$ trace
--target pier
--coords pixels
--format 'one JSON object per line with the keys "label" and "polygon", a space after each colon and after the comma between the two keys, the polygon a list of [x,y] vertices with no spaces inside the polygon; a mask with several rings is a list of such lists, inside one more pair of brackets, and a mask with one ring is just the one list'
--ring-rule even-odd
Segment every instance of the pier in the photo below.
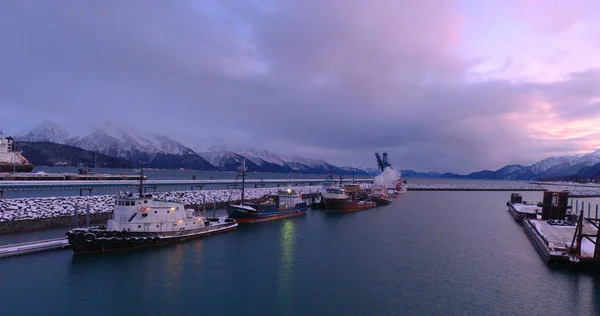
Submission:
{"label": "pier", "polygon": [[[0,181],[0,199],[3,198],[4,192],[8,191],[63,190],[80,190],[80,195],[83,195],[83,191],[88,191],[91,196],[91,190],[98,189],[123,189],[134,188],[139,185],[139,181],[129,180],[72,180],[54,181],[26,180],[22,181],[8,180]],[[236,186],[240,184],[238,179],[225,179],[223,180],[145,180],[144,185],[145,189],[154,189],[168,187],[172,188],[174,187],[189,188],[193,190],[197,188],[201,189],[205,186],[209,185]],[[256,188],[260,186],[271,185],[319,185],[323,180],[321,179],[246,179],[246,183],[252,185]],[[373,183],[373,178],[366,178],[362,179],[342,179],[341,181],[345,183]]]}
{"label": "pier", "polygon": [[0,181],[8,180],[17,181],[54,181],[77,180],[110,180],[139,180],[140,176],[139,175],[119,174],[89,174],[67,173],[0,173]]}
{"label": "pier", "polygon": [[57,238],[55,239],[51,239],[29,242],[21,243],[17,244],[7,245],[0,246],[0,258],[6,257],[26,254],[39,252],[53,250],[66,249],[71,248],[67,240],[63,238]]}
{"label": "pier", "polygon": [[564,264],[575,267],[595,270],[600,269],[600,249],[597,245],[600,231],[599,229],[598,204],[595,210],[595,217],[592,218],[591,203],[588,203],[587,212],[587,217],[585,217],[585,204],[574,200],[569,204],[569,191],[556,192],[546,191],[543,198],[543,202],[534,204],[527,204],[518,193],[511,194],[511,200],[507,204],[509,212],[517,222],[521,223],[527,235],[532,242],[534,247],[546,264]]}

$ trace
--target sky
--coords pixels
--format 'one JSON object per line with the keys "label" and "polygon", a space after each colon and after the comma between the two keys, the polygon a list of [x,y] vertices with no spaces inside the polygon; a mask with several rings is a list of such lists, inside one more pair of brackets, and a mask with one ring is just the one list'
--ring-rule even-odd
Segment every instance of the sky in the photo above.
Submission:
{"label": "sky", "polygon": [[25,131],[48,119],[77,134],[107,122],[164,134],[197,150],[224,143],[262,148],[284,155],[324,159],[334,164],[375,166],[374,152],[387,152],[393,165],[405,169],[464,173],[485,169],[496,169],[508,164],[530,164],[548,156],[590,152],[600,145],[600,1],[584,0],[370,0],[220,0],[172,1],[150,0],[56,0],[52,1],[8,0],[0,1],[0,128],[10,133]]}

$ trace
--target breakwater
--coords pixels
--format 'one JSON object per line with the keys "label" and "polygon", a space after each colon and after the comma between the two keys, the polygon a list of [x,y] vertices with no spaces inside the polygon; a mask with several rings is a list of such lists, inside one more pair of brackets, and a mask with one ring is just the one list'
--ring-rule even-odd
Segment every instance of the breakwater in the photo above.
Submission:
{"label": "breakwater", "polygon": [[454,183],[450,184],[412,184],[410,183],[406,185],[408,190],[419,191],[546,191],[540,184],[526,183],[504,184],[458,184]]}
{"label": "breakwater", "polygon": [[600,197],[600,188],[596,189],[578,189],[568,190],[569,194],[569,197],[579,198],[590,197]]}
{"label": "breakwater", "polygon": [[[86,211],[89,208],[91,222],[105,222],[114,208],[115,199],[114,195],[98,195],[96,196],[80,196],[37,198],[21,198],[0,200],[0,234],[40,229],[63,227],[71,227],[74,223],[73,215],[77,207],[79,223],[85,222]],[[223,208],[228,201],[235,201],[241,199],[241,192],[237,190],[199,190],[194,191],[173,191],[154,194],[158,198],[171,200],[178,199],[187,206],[200,209],[203,204],[207,209],[211,209],[216,204],[217,208]],[[269,194],[276,194],[279,188],[251,188],[245,190],[245,199],[249,200],[256,199]],[[317,192],[320,186],[298,186],[293,188],[300,194],[308,194]]]}

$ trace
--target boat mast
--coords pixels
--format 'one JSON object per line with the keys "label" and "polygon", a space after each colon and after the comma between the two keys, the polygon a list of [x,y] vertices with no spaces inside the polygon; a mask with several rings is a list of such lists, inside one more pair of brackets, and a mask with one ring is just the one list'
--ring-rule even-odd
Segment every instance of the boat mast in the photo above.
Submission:
{"label": "boat mast", "polygon": [[241,172],[242,178],[242,184],[241,199],[241,203],[242,205],[244,201],[245,185],[245,173],[247,169],[245,165],[245,158],[242,163],[242,166],[238,167],[238,171]]}
{"label": "boat mast", "polygon": [[139,191],[139,196],[141,199],[143,192],[143,162],[140,162],[140,174]]}

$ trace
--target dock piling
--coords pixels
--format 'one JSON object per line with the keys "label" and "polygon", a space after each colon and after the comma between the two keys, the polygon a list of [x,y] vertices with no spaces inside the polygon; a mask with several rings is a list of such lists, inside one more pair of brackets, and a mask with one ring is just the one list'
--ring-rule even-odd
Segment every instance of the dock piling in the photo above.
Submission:
{"label": "dock piling", "polygon": [[598,210],[598,204],[596,204],[596,208],[595,219],[598,219],[598,212],[599,208]]}
{"label": "dock piling", "polygon": [[90,206],[91,205],[87,204],[86,209],[86,227],[89,227],[90,225]]}
{"label": "dock piling", "polygon": [[216,196],[213,196],[213,210],[216,210],[217,203],[216,200]]}
{"label": "dock piling", "polygon": [[78,204],[75,204],[74,213],[74,227],[78,227]]}

